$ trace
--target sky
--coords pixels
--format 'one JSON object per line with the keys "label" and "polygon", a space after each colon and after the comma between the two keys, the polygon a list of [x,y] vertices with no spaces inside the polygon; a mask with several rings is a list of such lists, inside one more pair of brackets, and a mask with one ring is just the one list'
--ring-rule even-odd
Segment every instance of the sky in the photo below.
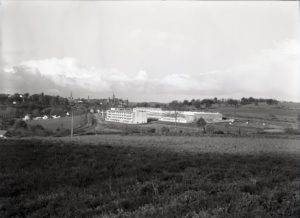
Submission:
{"label": "sky", "polygon": [[24,92],[37,93],[42,92],[53,95],[69,96],[71,91],[75,97],[105,98],[112,95],[133,101],[145,101],[168,102],[175,99],[200,99],[212,97],[224,98],[261,97],[300,102],[299,77],[300,61],[299,36],[299,2],[254,2],[250,1],[232,2],[218,2],[196,1],[168,2],[75,1],[5,1],[0,6],[1,22],[0,90],[6,93]]}

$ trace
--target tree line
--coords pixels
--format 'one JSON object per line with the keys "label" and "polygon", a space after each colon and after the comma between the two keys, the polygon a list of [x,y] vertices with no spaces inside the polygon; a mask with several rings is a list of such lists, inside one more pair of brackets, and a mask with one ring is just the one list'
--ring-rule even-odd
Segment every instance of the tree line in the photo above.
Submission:
{"label": "tree line", "polygon": [[279,103],[279,101],[275,99],[271,99],[257,98],[250,97],[248,98],[244,97],[240,99],[219,99],[216,97],[210,99],[210,98],[199,100],[201,99],[184,100],[182,101],[174,100],[168,104],[168,108],[173,109],[178,109],[176,110],[185,109],[192,107],[198,109],[203,109],[203,108],[207,109],[211,108],[214,104],[221,105],[236,107],[243,105],[253,104],[257,105],[260,103],[265,103],[269,105],[275,105]]}
{"label": "tree line", "polygon": [[0,94],[0,104],[3,105],[8,105],[13,104],[17,105],[36,104],[36,105],[48,107],[52,106],[63,105],[65,106],[69,104],[69,102],[67,98],[65,98],[58,96],[45,95],[44,93],[30,95],[29,93],[19,94],[20,93],[16,93],[12,95],[4,94]]}
{"label": "tree line", "polygon": [[63,115],[70,107],[69,99],[58,96],[45,95],[44,93],[30,95],[29,93],[20,94],[16,93],[12,95],[4,94],[0,94],[0,118],[5,119],[19,118],[23,117],[27,114],[31,114],[35,117],[37,116],[54,114],[59,115]]}

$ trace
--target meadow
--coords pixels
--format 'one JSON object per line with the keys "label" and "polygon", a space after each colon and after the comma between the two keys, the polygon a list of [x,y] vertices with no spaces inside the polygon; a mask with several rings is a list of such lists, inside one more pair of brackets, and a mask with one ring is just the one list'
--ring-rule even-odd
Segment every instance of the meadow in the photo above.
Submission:
{"label": "meadow", "polygon": [[288,128],[295,128],[297,121],[297,117],[300,113],[300,103],[295,103],[281,102],[277,105],[268,105],[264,103],[257,105],[252,104],[240,106],[236,108],[235,107],[217,106],[210,111],[221,112],[225,116],[230,117],[241,120],[257,122],[263,122]]}
{"label": "meadow", "polygon": [[58,143],[67,143],[71,142],[78,145],[84,144],[97,145],[102,144],[112,146],[122,146],[141,147],[160,150],[164,151],[167,150],[178,152],[209,153],[218,153],[225,154],[223,153],[236,154],[273,154],[282,155],[286,154],[293,155],[300,155],[300,140],[298,139],[271,138],[261,137],[238,137],[216,136],[212,137],[208,136],[195,137],[191,136],[149,136],[145,135],[141,136],[137,135],[89,135],[87,136],[75,136],[72,140],[69,136],[65,137],[55,137],[39,138],[45,141],[52,141]]}
{"label": "meadow", "polygon": [[96,136],[73,137],[72,141],[69,137],[56,138],[14,139],[0,141],[0,217],[156,217],[300,217],[300,190],[299,169],[300,159],[299,140],[287,139],[211,137],[147,136],[131,136],[104,135]]}
{"label": "meadow", "polygon": [[[27,121],[27,124],[30,125],[40,125],[44,127],[45,129],[53,131],[59,128],[60,129],[71,129],[71,117],[69,116],[65,116],[67,117],[63,117],[55,119],[50,119],[42,120],[44,119],[37,120],[33,120]],[[85,119],[84,115],[75,115],[73,119],[74,124],[74,128],[77,128],[81,126],[85,123]]]}

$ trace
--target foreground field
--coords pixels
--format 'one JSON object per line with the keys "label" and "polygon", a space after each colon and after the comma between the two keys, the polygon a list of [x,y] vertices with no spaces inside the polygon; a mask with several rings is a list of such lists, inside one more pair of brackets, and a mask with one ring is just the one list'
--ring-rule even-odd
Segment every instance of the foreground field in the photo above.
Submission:
{"label": "foreground field", "polygon": [[[102,137],[84,137],[73,142],[67,138],[63,138],[59,141],[43,140],[9,140],[0,142],[0,217],[159,217],[299,217],[300,213],[299,180],[299,151],[296,145],[297,141],[289,140],[280,140],[273,148],[282,152],[271,152],[272,144],[276,141],[262,141],[255,148],[251,148],[257,141],[250,140],[246,141],[240,141],[229,138],[205,138],[163,137],[159,138],[149,137],[138,137],[104,136]],[[254,150],[265,147],[269,147],[261,153]],[[245,151],[247,141],[250,152]],[[232,151],[234,144],[237,152]]]}
{"label": "foreground field", "polygon": [[162,150],[167,150],[179,152],[205,152],[203,153],[211,152],[237,154],[260,154],[264,153],[269,154],[276,154],[280,155],[285,154],[291,154],[300,155],[300,139],[293,139],[254,137],[223,137],[217,136],[213,137],[205,136],[200,137],[172,136],[146,136],[130,135],[126,136],[118,135],[91,135],[87,136],[81,136],[72,138],[68,137],[54,137],[42,138],[40,139],[51,141],[56,141],[59,143],[64,142],[62,143],[71,142],[77,144],[109,145],[114,146],[129,146],[150,148],[150,149],[154,148]]}
{"label": "foreground field", "polygon": [[[68,117],[63,117],[56,119],[52,119],[42,120],[44,119],[36,120],[31,120],[26,122],[30,125],[40,125],[44,127],[45,129],[50,130],[56,130],[57,128],[64,129],[70,129],[71,127],[71,117],[67,116]],[[74,128],[78,128],[79,127],[85,123],[85,119],[84,115],[75,115],[74,118],[73,123],[74,121]]]}

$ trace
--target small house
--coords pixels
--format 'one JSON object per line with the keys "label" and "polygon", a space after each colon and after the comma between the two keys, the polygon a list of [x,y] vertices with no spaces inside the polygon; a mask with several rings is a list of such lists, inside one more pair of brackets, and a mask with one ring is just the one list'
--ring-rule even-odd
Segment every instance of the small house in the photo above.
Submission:
{"label": "small house", "polygon": [[26,121],[30,120],[30,116],[28,115],[29,114],[25,115],[23,119],[21,120]]}

